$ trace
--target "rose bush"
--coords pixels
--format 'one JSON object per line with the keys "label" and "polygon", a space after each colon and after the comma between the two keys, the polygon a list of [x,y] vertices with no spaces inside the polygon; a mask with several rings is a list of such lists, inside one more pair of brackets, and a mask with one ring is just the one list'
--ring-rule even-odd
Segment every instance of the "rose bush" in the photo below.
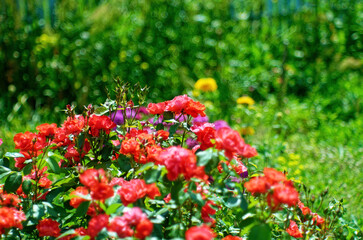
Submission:
{"label": "rose bush", "polygon": [[[204,105],[184,95],[162,103],[150,103],[146,108],[142,106],[145,102],[147,89],[118,82],[115,100],[108,99],[101,107],[87,106],[82,114],[75,114],[73,106],[67,106],[66,112],[68,116],[61,126],[46,123],[37,127],[37,132],[18,133],[14,137],[15,147],[20,152],[7,152],[0,161],[0,177],[2,184],[0,190],[0,234],[3,239],[113,239],[125,238],[134,239],[186,239],[190,240],[209,239],[255,239],[310,238],[319,239],[343,237],[343,226],[337,222],[343,213],[342,201],[333,201],[322,217],[310,209],[319,209],[327,193],[322,194],[313,201],[306,186],[288,179],[287,174],[270,168],[259,169],[252,161],[258,153],[256,149],[245,142],[238,132],[225,125],[221,126],[195,119],[206,116]],[[358,234],[353,230],[348,229],[350,235]]]}

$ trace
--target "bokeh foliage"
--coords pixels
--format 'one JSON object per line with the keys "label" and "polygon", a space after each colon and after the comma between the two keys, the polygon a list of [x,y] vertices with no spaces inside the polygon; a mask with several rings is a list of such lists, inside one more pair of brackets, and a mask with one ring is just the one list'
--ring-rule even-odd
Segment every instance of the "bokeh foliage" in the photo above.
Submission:
{"label": "bokeh foliage", "polygon": [[27,105],[31,109],[63,109],[67,103],[73,102],[80,106],[92,102],[103,102],[106,96],[105,87],[112,88],[112,79],[117,76],[125,80],[149,85],[153,94],[149,97],[153,100],[165,100],[191,88],[196,80],[203,77],[215,77],[221,93],[219,103],[227,116],[230,111],[229,103],[246,92],[257,100],[266,100],[271,92],[277,94],[280,107],[286,95],[295,95],[302,99],[307,97],[317,99],[325,110],[337,113],[339,118],[349,119],[362,109],[361,96],[362,52],[363,44],[362,17],[363,3],[356,0],[334,0],[330,1],[304,0],[260,0],[256,1],[218,0],[211,1],[125,0],[93,1],[49,0],[30,1],[20,0],[3,0],[0,9],[0,95],[1,119],[9,121]]}

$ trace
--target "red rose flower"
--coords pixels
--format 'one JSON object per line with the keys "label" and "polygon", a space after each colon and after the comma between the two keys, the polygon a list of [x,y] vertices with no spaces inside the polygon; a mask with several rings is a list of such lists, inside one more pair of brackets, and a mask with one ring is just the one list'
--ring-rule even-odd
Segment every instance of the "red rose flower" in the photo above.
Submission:
{"label": "red rose flower", "polygon": [[271,184],[275,184],[275,183],[287,181],[286,177],[283,173],[276,170],[277,169],[269,168],[264,168],[264,173],[267,179]]}
{"label": "red rose flower", "polygon": [[156,138],[160,138],[164,140],[167,140],[169,136],[170,133],[166,131],[162,130],[158,130],[160,131],[157,131],[156,135],[155,133]]}
{"label": "red rose flower", "polygon": [[120,153],[125,155],[130,154],[134,155],[139,155],[140,147],[140,143],[138,142],[134,139],[128,139],[130,140],[126,140],[122,141],[120,152]]}
{"label": "red rose flower", "polygon": [[135,237],[139,238],[140,239],[144,239],[152,233],[153,229],[153,224],[150,220],[146,219],[142,219],[137,225],[136,228],[136,232]]}
{"label": "red rose flower", "polygon": [[241,154],[243,153],[245,143],[238,132],[229,128],[224,127],[217,130],[215,134],[216,144],[216,148],[220,150],[225,150],[225,156],[229,159],[231,160],[236,153]]}
{"label": "red rose flower", "polygon": [[108,183],[108,180],[103,169],[87,169],[86,171],[81,174],[80,175],[80,182],[84,185],[88,187],[90,187],[94,186],[100,182],[107,183]]}
{"label": "red rose flower", "polygon": [[129,223],[122,217],[115,217],[110,223],[108,227],[107,226],[108,231],[115,232],[117,233],[120,238],[122,238],[131,237],[134,233],[134,232],[130,227]]}
{"label": "red rose flower", "polygon": [[204,123],[204,124],[191,127],[192,132],[196,134],[197,136],[197,141],[201,143],[200,148],[201,150],[205,150],[209,148],[214,146],[214,143],[211,142],[212,139],[215,139],[215,133],[216,131],[214,127],[214,124],[210,123]]}
{"label": "red rose flower", "polygon": [[62,125],[62,126],[64,129],[66,134],[69,135],[69,134],[78,135],[82,130],[85,124],[85,120],[83,116],[77,116],[73,118],[69,117],[67,119]]}
{"label": "red rose flower", "polygon": [[46,236],[58,237],[60,235],[60,231],[59,224],[58,222],[48,218],[49,219],[44,219],[40,221],[36,227],[39,232],[39,236],[41,237]]}
{"label": "red rose flower", "polygon": [[293,187],[284,185],[285,184],[276,184],[278,185],[274,185],[273,190],[272,199],[270,194],[269,196],[268,201],[270,207],[274,209],[278,208],[281,204],[286,204],[291,207],[297,204],[299,200],[299,195],[298,193]]}
{"label": "red rose flower", "polygon": [[205,111],[206,107],[201,103],[197,101],[190,100],[187,105],[184,112],[189,115],[190,115],[195,118],[196,116],[197,118],[199,114],[201,117],[205,117],[206,115],[204,111]]}
{"label": "red rose flower", "polygon": [[216,235],[207,225],[203,225],[199,227],[195,226],[188,229],[185,234],[185,239],[188,240],[212,240]]}
{"label": "red rose flower", "polygon": [[248,144],[245,144],[241,154],[244,158],[250,158],[254,157],[258,155],[257,150]]}
{"label": "red rose flower", "polygon": [[40,132],[38,133],[46,137],[50,136],[54,136],[57,130],[57,125],[54,123],[51,124],[45,123],[43,124],[42,124],[36,127],[36,129]]}
{"label": "red rose flower", "polygon": [[87,234],[93,238],[97,236],[98,234],[103,228],[108,226],[109,216],[105,214],[101,214],[92,218],[89,222],[87,230]]}
{"label": "red rose flower", "polygon": [[24,132],[26,133],[19,133],[15,135],[13,139],[15,144],[15,149],[20,149],[24,151],[36,152],[42,149],[46,146],[46,140],[44,136],[29,132]]}
{"label": "red rose flower", "polygon": [[147,111],[151,114],[155,114],[153,115],[159,114],[163,114],[165,110],[166,104],[165,102],[160,102],[162,103],[156,103],[158,104],[153,103],[149,103],[147,109]]}
{"label": "red rose flower", "polygon": [[179,114],[187,107],[188,103],[191,99],[186,95],[180,95],[182,96],[177,96],[167,103],[167,105],[165,109],[165,111],[169,111],[173,112],[177,114]]}
{"label": "red rose flower", "polygon": [[188,181],[191,177],[197,177],[196,174],[200,175],[200,172],[196,170],[204,170],[202,169],[198,169],[196,163],[196,157],[194,153],[190,150],[179,147],[171,147],[160,153],[159,158],[161,163],[166,166],[168,172],[167,176],[170,181],[176,180],[180,174],[183,174]]}
{"label": "red rose flower", "polygon": [[87,200],[82,197],[77,197],[79,196],[84,196],[89,194],[89,192],[88,188],[81,186],[80,186],[75,189],[77,190],[75,190],[70,193],[71,197],[72,197],[70,201],[70,205],[75,208],[78,208],[81,203]]}
{"label": "red rose flower", "polygon": [[113,196],[114,195],[114,191],[112,186],[105,183],[98,183],[92,186],[91,187],[91,195],[92,199],[97,200],[104,200]]}
{"label": "red rose flower", "polygon": [[116,125],[109,117],[104,115],[102,116],[92,115],[89,120],[89,122],[90,132],[92,136],[97,136],[99,135],[99,131],[102,130],[107,134],[109,134],[111,129],[115,128],[116,126]]}
{"label": "red rose flower", "polygon": [[267,177],[254,177],[244,184],[244,188],[245,187],[247,191],[251,192],[253,195],[257,193],[266,193],[269,188],[268,182],[266,178]]}

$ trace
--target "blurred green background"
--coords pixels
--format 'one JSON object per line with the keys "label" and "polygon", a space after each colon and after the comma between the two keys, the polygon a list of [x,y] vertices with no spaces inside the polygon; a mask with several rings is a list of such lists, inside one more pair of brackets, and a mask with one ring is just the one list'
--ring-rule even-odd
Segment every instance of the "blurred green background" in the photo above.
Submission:
{"label": "blurred green background", "polygon": [[[182,93],[191,93],[201,101],[206,102],[211,120],[224,119],[238,128],[249,126],[253,127],[255,134],[245,137],[259,149],[259,164],[289,169],[292,175],[312,186],[317,193],[329,186],[332,196],[337,198],[344,197],[350,213],[361,222],[363,211],[361,207],[363,183],[362,164],[363,152],[362,131],[363,85],[363,2],[358,0],[173,0],[78,0],[0,0],[0,138],[5,139],[0,151],[9,151],[13,148],[12,137],[17,132],[35,129],[36,125],[45,122],[55,122],[59,124],[64,117],[62,111],[66,104],[73,103],[80,109],[89,103],[100,104],[106,100],[106,88],[112,89],[115,76],[132,83],[138,82],[150,86],[149,101],[153,102],[170,99]],[[194,84],[198,78],[211,77],[217,81],[218,91],[211,93],[193,93]],[[256,101],[255,109],[242,109],[236,105],[236,98],[246,94]],[[300,164],[300,172],[294,172]]]}

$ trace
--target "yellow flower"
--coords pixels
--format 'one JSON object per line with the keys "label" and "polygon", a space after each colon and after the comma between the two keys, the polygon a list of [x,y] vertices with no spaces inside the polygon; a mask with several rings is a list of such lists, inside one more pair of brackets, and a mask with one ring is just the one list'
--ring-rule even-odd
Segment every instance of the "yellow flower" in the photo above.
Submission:
{"label": "yellow flower", "polygon": [[256,102],[250,97],[248,96],[243,96],[237,99],[237,104],[243,104],[252,105]]}
{"label": "yellow flower", "polygon": [[249,126],[245,128],[242,128],[240,131],[242,135],[253,135],[255,134],[255,130],[251,127]]}
{"label": "yellow flower", "polygon": [[140,69],[147,70],[149,68],[149,64],[147,62],[143,62],[144,63],[141,63],[140,67],[142,68]]}
{"label": "yellow flower", "polygon": [[216,81],[212,78],[202,78],[197,81],[194,86],[195,89],[200,90],[206,92],[210,91],[213,92],[217,90],[217,86]]}

